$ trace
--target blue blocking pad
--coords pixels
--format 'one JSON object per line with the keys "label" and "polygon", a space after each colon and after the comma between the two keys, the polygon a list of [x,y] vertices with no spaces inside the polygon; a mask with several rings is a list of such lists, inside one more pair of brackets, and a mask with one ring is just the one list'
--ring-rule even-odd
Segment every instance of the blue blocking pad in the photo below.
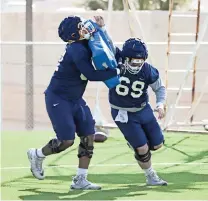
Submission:
{"label": "blue blocking pad", "polygon": [[[108,68],[115,69],[117,66],[117,62],[114,55],[112,48],[108,39],[108,38],[104,32],[97,24],[90,20],[88,20],[84,23],[88,25],[91,24],[90,27],[92,30],[92,24],[95,28],[95,32],[94,30],[93,34],[88,43],[90,48],[92,52],[92,58],[94,65],[97,70],[104,70]],[[120,83],[119,78],[119,76],[116,76],[112,78],[105,81],[104,82],[108,88],[112,88],[119,84]]]}

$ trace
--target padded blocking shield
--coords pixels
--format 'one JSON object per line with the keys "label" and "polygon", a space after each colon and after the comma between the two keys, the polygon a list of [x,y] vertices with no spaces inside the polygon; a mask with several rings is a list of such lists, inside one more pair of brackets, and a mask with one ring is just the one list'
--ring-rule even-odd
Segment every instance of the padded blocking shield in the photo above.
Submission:
{"label": "padded blocking shield", "polygon": [[[92,58],[94,65],[97,70],[104,70],[107,68],[109,68],[113,69],[117,67],[117,62],[114,56],[114,54],[110,44],[107,37],[101,28],[99,28],[97,24],[90,20],[89,20],[95,28],[96,30],[93,34],[88,43],[90,48],[92,52]],[[112,88],[119,84],[120,83],[119,78],[119,76],[116,76],[112,78],[105,81],[104,82],[108,88]]]}

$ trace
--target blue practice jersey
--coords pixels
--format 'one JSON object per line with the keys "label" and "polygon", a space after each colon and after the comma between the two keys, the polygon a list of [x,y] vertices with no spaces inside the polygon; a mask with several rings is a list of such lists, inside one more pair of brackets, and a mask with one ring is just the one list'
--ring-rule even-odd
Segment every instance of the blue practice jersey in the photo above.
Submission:
{"label": "blue practice jersey", "polygon": [[66,45],[65,52],[62,57],[59,61],[57,68],[52,77],[49,85],[46,91],[52,91],[60,96],[64,99],[69,100],[76,100],[82,97],[86,87],[88,80],[93,81],[104,81],[116,76],[118,75],[116,69],[108,69],[101,71],[96,71],[93,66],[91,59],[92,55],[91,51],[88,46],[88,40],[82,40],[75,42]]}
{"label": "blue practice jersey", "polygon": [[117,106],[113,108],[121,109],[132,108],[140,108],[144,106],[148,103],[149,99],[148,94],[148,86],[153,83],[159,78],[159,74],[158,70],[149,64],[145,62],[142,68],[139,72],[139,73],[134,75],[129,73],[128,71],[120,78],[121,84],[118,85],[114,88],[109,90],[109,101],[112,107]]}

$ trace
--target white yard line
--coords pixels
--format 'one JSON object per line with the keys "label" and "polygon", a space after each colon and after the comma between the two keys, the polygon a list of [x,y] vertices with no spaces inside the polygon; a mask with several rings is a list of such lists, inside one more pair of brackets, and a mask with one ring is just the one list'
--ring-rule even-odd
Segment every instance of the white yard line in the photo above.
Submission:
{"label": "white yard line", "polygon": [[[167,163],[154,163],[152,164],[156,166],[177,165],[183,165],[187,166],[194,165],[208,165],[208,163],[204,162],[199,163],[195,162],[188,163],[176,162],[169,162]],[[129,166],[136,166],[139,164],[135,163],[130,163],[128,164],[93,164],[89,166],[92,167],[112,167]],[[53,165],[49,166],[45,166],[45,168],[73,168],[78,166],[76,165]],[[31,167],[27,166],[23,167],[25,166],[21,166],[17,167],[1,167],[1,170],[13,170],[24,169],[28,169]]]}

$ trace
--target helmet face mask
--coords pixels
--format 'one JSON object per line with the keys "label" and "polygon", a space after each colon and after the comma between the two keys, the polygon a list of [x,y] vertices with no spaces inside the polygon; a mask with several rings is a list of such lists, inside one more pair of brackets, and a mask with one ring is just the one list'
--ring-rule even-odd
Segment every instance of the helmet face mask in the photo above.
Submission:
{"label": "helmet face mask", "polygon": [[140,73],[138,72],[142,69],[142,65],[143,66],[145,61],[144,59],[132,58],[126,58],[125,63],[125,65],[128,72],[129,70],[129,73],[134,74]]}
{"label": "helmet face mask", "polygon": [[80,40],[87,39],[88,41],[91,35],[89,32],[84,26],[82,22],[81,21],[78,25],[78,28],[80,36]]}
{"label": "helmet face mask", "polygon": [[94,26],[89,20],[84,20],[83,18],[82,23],[83,25],[86,30],[91,34],[96,31],[95,27]]}
{"label": "helmet face mask", "polygon": [[95,29],[93,25],[90,21],[87,21],[83,19],[82,20],[78,25],[78,27],[80,35],[81,38],[79,39],[85,39],[89,40],[92,35],[93,32],[95,32]]}

